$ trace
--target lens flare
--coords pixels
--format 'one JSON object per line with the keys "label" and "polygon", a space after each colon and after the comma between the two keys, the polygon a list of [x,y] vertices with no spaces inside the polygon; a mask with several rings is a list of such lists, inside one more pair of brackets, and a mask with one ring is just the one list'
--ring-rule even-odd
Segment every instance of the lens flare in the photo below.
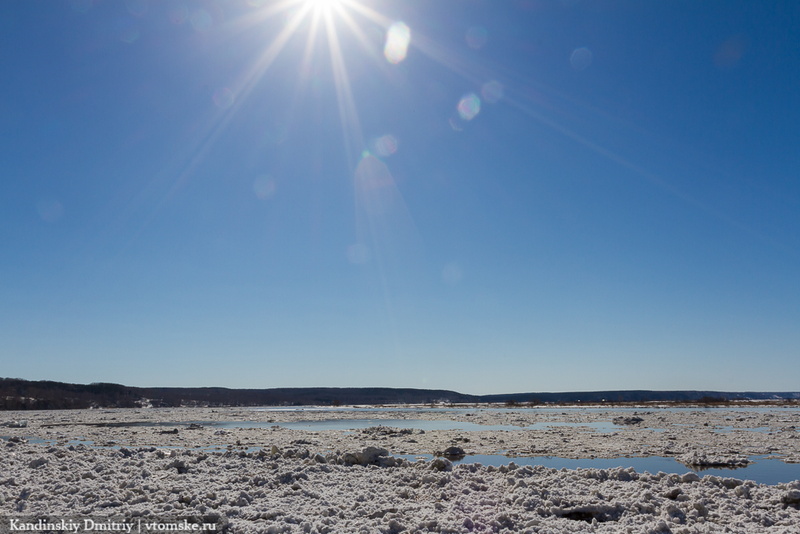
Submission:
{"label": "lens flare", "polygon": [[390,26],[387,32],[386,41],[384,51],[384,55],[389,62],[393,64],[397,64],[403,61],[407,55],[407,51],[411,38],[410,28],[404,22],[396,22]]}
{"label": "lens flare", "polygon": [[488,33],[485,28],[479,26],[475,27],[472,27],[468,29],[465,35],[465,39],[469,47],[476,50],[483,48],[486,44],[488,39]]}
{"label": "lens flare", "polygon": [[481,95],[485,101],[491,104],[499,102],[504,97],[504,87],[500,82],[493,80],[485,83],[481,88]]}
{"label": "lens flare", "polygon": [[480,99],[475,93],[470,93],[462,98],[457,105],[457,109],[460,117],[464,120],[468,121],[474,119],[480,111],[481,103]]}
{"label": "lens flare", "polygon": [[36,204],[37,211],[42,220],[49,223],[55,222],[63,216],[64,212],[64,206],[58,199],[42,199]]}
{"label": "lens flare", "polygon": [[148,3],[144,0],[126,0],[125,2],[128,12],[135,17],[140,18],[144,16],[148,11]]}
{"label": "lens flare", "polygon": [[178,25],[182,24],[189,19],[189,12],[188,8],[184,5],[178,5],[169,11],[168,16],[169,21],[173,24]]}
{"label": "lens flare", "polygon": [[258,199],[265,200],[271,198],[275,195],[276,187],[276,183],[273,177],[267,173],[256,177],[253,183],[253,191]]}
{"label": "lens flare", "polygon": [[127,44],[132,44],[138,40],[140,36],[140,33],[138,29],[134,27],[129,27],[121,30],[119,37],[121,41]]}
{"label": "lens flare", "polygon": [[372,141],[372,148],[375,153],[382,157],[387,157],[398,151],[398,141],[393,135],[387,134]]}
{"label": "lens flare", "polygon": [[190,22],[195,31],[202,33],[210,30],[213,25],[213,17],[205,10],[201,8],[193,12],[190,17]]}
{"label": "lens flare", "polygon": [[570,57],[570,65],[577,71],[583,71],[591,65],[593,58],[593,54],[590,49],[585,47],[575,48]]}

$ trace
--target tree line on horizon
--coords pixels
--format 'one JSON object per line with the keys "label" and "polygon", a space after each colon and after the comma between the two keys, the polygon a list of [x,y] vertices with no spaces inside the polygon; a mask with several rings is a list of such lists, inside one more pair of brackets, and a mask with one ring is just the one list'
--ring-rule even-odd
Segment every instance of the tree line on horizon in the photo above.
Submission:
{"label": "tree line on horizon", "polygon": [[636,402],[691,402],[712,405],[738,400],[799,400],[800,392],[725,392],[703,391],[653,391],[645,390],[477,395],[462,394],[454,391],[404,388],[300,388],[236,389],[217,387],[193,388],[141,388],[110,383],[74,384],[52,381],[32,381],[14,378],[0,378],[0,410],[28,410],[198,406],[227,406],[336,405],[500,403],[509,406],[573,403],[610,404]]}

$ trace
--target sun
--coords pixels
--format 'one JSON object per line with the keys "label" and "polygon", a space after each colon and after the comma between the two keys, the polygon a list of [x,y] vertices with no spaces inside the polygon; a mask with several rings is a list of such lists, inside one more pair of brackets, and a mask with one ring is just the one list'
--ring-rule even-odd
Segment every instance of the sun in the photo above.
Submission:
{"label": "sun", "polygon": [[[329,62],[342,129],[342,137],[349,157],[356,159],[365,146],[355,100],[351,86],[349,71],[357,61],[346,50],[353,50],[352,43],[360,44],[366,57],[383,66],[380,56],[373,53],[374,42],[364,29],[365,20],[371,27],[385,28],[390,36],[389,43],[393,48],[398,40],[402,41],[392,20],[367,5],[365,0],[245,0],[252,9],[232,23],[245,29],[263,24],[268,32],[264,47],[227,91],[225,114],[221,116],[208,143],[213,142],[258,84],[279,56],[286,50],[289,43],[298,39],[304,40],[305,44],[295,57],[298,75],[297,88],[309,82],[305,74],[312,71],[312,63]],[[385,57],[391,63],[398,63],[404,56],[396,59],[395,55]],[[266,22],[281,20],[280,28],[275,32],[276,26]],[[407,32],[404,46],[408,44]]]}
{"label": "sun", "polygon": [[340,7],[342,3],[342,0],[303,0],[308,9],[314,14],[326,14]]}

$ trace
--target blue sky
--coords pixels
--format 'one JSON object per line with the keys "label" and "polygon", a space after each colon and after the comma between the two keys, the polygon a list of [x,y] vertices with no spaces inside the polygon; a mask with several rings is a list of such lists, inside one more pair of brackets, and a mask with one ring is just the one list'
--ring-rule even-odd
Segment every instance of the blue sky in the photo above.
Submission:
{"label": "blue sky", "polygon": [[0,163],[0,376],[86,383],[100,381],[142,386],[225,386],[229,387],[370,386],[444,388],[470,393],[620,389],[797,390],[800,383],[800,87],[800,5],[796,2],[679,1],[411,0],[272,1],[14,0],[0,4]]}

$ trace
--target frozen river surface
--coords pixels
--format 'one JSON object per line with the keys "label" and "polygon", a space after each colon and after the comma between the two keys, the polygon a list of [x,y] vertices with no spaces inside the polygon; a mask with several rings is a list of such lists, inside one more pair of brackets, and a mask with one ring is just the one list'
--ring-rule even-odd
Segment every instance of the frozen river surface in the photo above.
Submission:
{"label": "frozen river surface", "polygon": [[[800,411],[784,409],[724,409],[594,408],[500,409],[477,407],[430,409],[419,408],[258,410],[193,408],[168,409],[2,412],[3,453],[0,457],[0,519],[9,521],[25,517],[161,518],[166,517],[202,518],[234,533],[431,532],[565,532],[781,533],[796,532],[800,521],[800,482],[797,477]],[[456,447],[465,457],[451,461],[436,455]]]}

